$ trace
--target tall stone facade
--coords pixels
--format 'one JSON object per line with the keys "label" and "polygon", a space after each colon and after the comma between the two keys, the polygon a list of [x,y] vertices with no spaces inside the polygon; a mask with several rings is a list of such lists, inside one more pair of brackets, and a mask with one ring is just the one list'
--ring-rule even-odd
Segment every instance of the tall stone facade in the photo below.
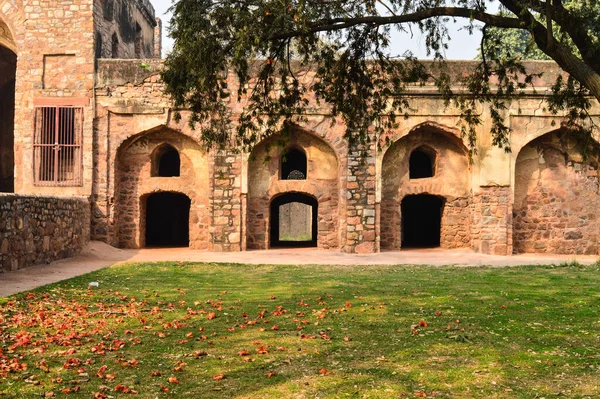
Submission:
{"label": "tall stone facade", "polygon": [[[181,245],[208,251],[237,251],[289,245],[303,245],[354,253],[369,253],[415,247],[471,248],[478,252],[509,255],[514,252],[599,253],[600,226],[595,222],[600,195],[596,145],[585,159],[580,148],[560,126],[561,118],[547,112],[541,103],[553,80],[562,71],[552,62],[531,62],[527,70],[545,73],[533,83],[537,86],[505,112],[511,129],[511,154],[492,146],[489,111],[483,107],[480,112],[483,123],[477,130],[477,151],[471,156],[459,130],[460,113],[429,87],[412,87],[411,112],[396,129],[360,145],[350,144],[343,136],[346,126],[322,105],[312,103],[305,117],[282,136],[260,141],[249,154],[230,149],[205,148],[200,129],[190,129],[188,111],[176,120],[170,99],[165,96],[160,76],[160,25],[148,0],[84,0],[25,7],[20,0],[0,0],[0,51],[12,57],[3,57],[0,66],[0,114],[16,122],[0,125],[0,153],[14,154],[13,169],[0,162],[0,183],[22,194],[81,196],[90,198],[90,237],[119,247],[136,248],[154,245]],[[78,148],[81,158],[43,151],[58,151],[53,143],[37,142],[53,131],[43,127],[48,117],[65,124],[68,129],[81,131],[81,137],[67,145]],[[295,203],[312,208],[303,218],[307,240],[298,243],[287,240],[288,230],[279,230],[279,217],[295,220],[288,213]],[[468,74],[474,65],[466,60],[449,63],[456,77]],[[294,150],[296,164],[290,166],[287,154]],[[243,105],[232,101],[231,110],[235,115]],[[9,107],[11,94],[15,99],[14,118]],[[61,108],[77,108],[76,113],[62,113]],[[599,116],[598,104],[593,105],[592,115]],[[38,108],[59,110],[56,114]]]}

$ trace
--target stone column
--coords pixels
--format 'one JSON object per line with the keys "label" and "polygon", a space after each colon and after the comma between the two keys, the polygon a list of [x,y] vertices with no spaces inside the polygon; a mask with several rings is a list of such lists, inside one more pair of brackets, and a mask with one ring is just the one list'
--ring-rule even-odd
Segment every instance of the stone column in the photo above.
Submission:
{"label": "stone column", "polygon": [[479,188],[479,192],[473,194],[473,208],[471,226],[471,232],[473,248],[476,252],[480,252],[485,254],[504,255],[511,255],[513,250],[512,227],[512,201],[510,201],[512,193],[510,187],[498,186],[484,186]]}
{"label": "stone column", "polygon": [[231,153],[226,150],[219,150],[215,152],[214,163],[214,169],[212,175],[212,196],[211,200],[212,218],[212,224],[210,231],[214,251],[233,252],[241,250],[241,175],[241,155]]}
{"label": "stone column", "polygon": [[348,154],[346,222],[346,236],[342,248],[344,252],[367,253],[379,252],[379,248],[376,238],[376,196],[375,185],[376,177],[375,173],[376,151],[376,144],[351,145]]}

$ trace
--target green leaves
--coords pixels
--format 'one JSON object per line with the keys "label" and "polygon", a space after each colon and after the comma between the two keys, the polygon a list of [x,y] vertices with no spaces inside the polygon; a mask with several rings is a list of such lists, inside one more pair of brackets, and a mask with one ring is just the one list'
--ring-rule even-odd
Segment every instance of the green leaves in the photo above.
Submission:
{"label": "green leaves", "polygon": [[[569,110],[567,118],[575,115],[573,106],[584,106],[579,96],[593,95],[600,99],[600,88],[591,87],[599,72],[598,24],[592,21],[598,15],[567,2],[565,7],[555,4],[551,17],[555,19],[557,50],[550,46],[543,23],[546,10],[533,1],[500,0],[507,8],[500,16],[487,12],[486,2],[466,0],[390,0],[377,2],[352,0],[237,0],[233,1],[181,0],[174,5],[170,34],[175,40],[175,47],[166,60],[162,78],[177,110],[186,109],[192,111],[188,122],[202,131],[201,137],[206,145],[230,146],[247,151],[263,139],[283,132],[294,123],[302,123],[310,113],[328,114],[344,122],[346,128],[345,137],[350,143],[366,144],[396,126],[397,117],[410,115],[410,91],[421,85],[433,83],[438,87],[448,105],[455,105],[461,112],[462,131],[474,151],[482,106],[490,108],[493,143],[509,151],[509,129],[505,121],[506,110],[513,99],[517,99],[525,88],[532,85],[534,76],[527,72],[520,61],[524,57],[554,57],[575,79],[552,96],[550,108],[557,111]],[[449,71],[444,59],[450,36],[447,24],[451,18],[465,18],[465,28],[471,32],[478,30],[477,21],[485,23],[481,62],[470,75],[457,80]],[[421,63],[410,54],[396,55],[390,51],[391,33],[395,28],[403,30],[417,29],[424,35],[427,51],[435,62]],[[571,17],[582,25],[576,29],[566,23]]]}

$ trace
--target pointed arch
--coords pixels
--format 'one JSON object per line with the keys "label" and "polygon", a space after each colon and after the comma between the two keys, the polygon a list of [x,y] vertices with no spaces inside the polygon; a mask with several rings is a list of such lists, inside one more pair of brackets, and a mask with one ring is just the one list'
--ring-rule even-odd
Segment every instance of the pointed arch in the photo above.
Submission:
{"label": "pointed arch", "polygon": [[[147,215],[145,213],[147,209],[146,196],[159,192],[176,192],[188,197],[191,203],[189,213],[189,244],[191,248],[207,250],[212,249],[209,230],[210,167],[208,155],[195,139],[180,132],[161,125],[129,137],[120,143],[115,156],[114,189],[115,207],[114,224],[116,228],[114,241],[118,246],[126,248],[139,248],[145,245]],[[161,164],[166,161],[173,166],[173,162],[169,161],[169,153],[179,158],[179,176],[175,178],[158,177],[148,178],[154,173],[159,174],[162,168]]]}
{"label": "pointed arch", "polygon": [[[246,240],[247,248],[265,249],[270,246],[270,230],[276,226],[271,223],[271,200],[277,196],[293,192],[300,192],[314,195],[318,205],[313,216],[317,218],[315,223],[316,245],[320,248],[334,248],[339,246],[339,171],[338,157],[333,147],[322,138],[304,129],[294,127],[285,137],[271,137],[254,147],[247,165]],[[289,179],[291,173],[304,175],[305,179]],[[290,163],[290,168],[286,168],[286,156],[290,156],[296,160]],[[301,170],[306,162],[306,171]],[[285,143],[283,147],[280,143]]]}
{"label": "pointed arch", "polygon": [[513,210],[513,248],[516,253],[598,254],[600,243],[600,228],[597,222],[597,210],[600,206],[600,196],[598,189],[600,178],[599,171],[600,145],[594,141],[585,153],[581,143],[565,129],[559,128],[539,136],[522,146],[515,159]]}
{"label": "pointed arch", "polygon": [[[410,198],[426,198],[418,195],[426,195],[443,198],[444,204],[440,224],[440,246],[445,248],[468,247],[471,241],[470,235],[471,169],[467,148],[453,129],[441,128],[439,124],[431,123],[421,123],[408,131],[389,146],[382,157],[381,166],[380,238],[381,248],[399,250],[402,246],[404,233],[403,229],[415,224],[405,224],[402,200],[408,196],[416,196]],[[428,212],[420,214],[413,208],[411,217],[417,215],[425,220]]]}

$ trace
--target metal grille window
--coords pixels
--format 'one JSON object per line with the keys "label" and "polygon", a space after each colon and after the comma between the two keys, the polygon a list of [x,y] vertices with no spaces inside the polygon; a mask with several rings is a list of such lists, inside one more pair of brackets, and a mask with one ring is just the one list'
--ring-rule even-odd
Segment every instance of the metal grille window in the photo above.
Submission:
{"label": "metal grille window", "polygon": [[36,185],[53,186],[77,186],[82,184],[82,148],[83,108],[77,107],[61,107],[36,107],[35,112],[34,149],[34,176]]}

